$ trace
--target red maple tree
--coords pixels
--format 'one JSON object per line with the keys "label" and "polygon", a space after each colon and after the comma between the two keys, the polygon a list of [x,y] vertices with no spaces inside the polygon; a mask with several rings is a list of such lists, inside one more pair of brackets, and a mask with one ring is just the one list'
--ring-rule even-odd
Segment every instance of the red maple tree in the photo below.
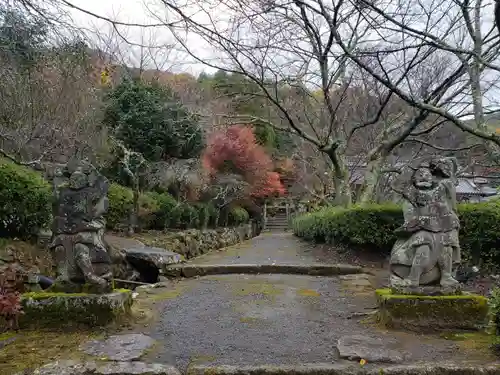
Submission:
{"label": "red maple tree", "polygon": [[235,125],[215,132],[211,136],[202,157],[202,161],[205,169],[212,176],[218,173],[233,173],[241,175],[250,187],[250,195],[254,197],[264,197],[276,194],[280,195],[286,192],[280,180],[279,174],[273,171],[273,163],[270,157],[262,146],[258,144],[252,127]]}

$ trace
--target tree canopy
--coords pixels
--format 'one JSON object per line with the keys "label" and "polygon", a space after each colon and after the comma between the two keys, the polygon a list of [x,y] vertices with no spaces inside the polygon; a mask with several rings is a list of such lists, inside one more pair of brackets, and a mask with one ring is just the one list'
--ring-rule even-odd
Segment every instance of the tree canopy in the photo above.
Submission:
{"label": "tree canopy", "polygon": [[202,129],[198,125],[198,120],[197,116],[189,112],[176,98],[170,88],[153,83],[144,82],[138,79],[134,80],[127,79],[111,89],[105,100],[104,121],[115,133],[117,138],[124,142],[125,146],[143,155],[146,160],[153,161],[160,161],[172,158],[188,159],[199,156],[204,146],[204,137]]}

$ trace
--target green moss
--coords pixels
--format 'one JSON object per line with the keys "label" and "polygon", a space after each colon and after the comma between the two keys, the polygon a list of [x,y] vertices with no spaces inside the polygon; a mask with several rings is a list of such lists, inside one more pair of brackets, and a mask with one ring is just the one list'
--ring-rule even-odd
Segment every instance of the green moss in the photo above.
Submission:
{"label": "green moss", "polygon": [[131,290],[130,289],[120,288],[118,289],[114,289],[113,292],[124,293],[131,292]]}
{"label": "green moss", "polygon": [[482,327],[486,323],[488,314],[488,302],[487,298],[482,296],[469,294],[458,295],[436,296],[404,295],[392,294],[389,289],[378,289],[376,293],[379,304],[379,317],[384,324],[395,327],[421,327],[425,329],[439,329],[448,328],[474,329]]}
{"label": "green moss", "polygon": [[392,298],[409,299],[414,299],[437,300],[461,300],[459,299],[469,300],[472,298],[483,304],[487,304],[487,298],[483,296],[470,294],[453,295],[433,296],[412,295],[408,294],[393,294],[390,289],[377,289],[376,292],[377,297],[386,297],[388,296]]}
{"label": "green moss", "polygon": [[23,294],[21,301],[24,313],[20,318],[20,323],[21,327],[61,327],[72,326],[77,327],[81,325],[92,326],[99,326],[108,324],[117,318],[121,315],[125,315],[130,313],[130,309],[133,302],[130,291],[124,290],[119,292],[125,295],[117,297],[116,295],[91,295],[83,293],[67,293],[33,292]]}
{"label": "green moss", "polygon": [[88,294],[86,293],[72,293],[52,292],[27,292],[29,293],[25,293],[21,294],[22,298],[30,298],[36,300],[41,300],[54,297],[77,297],[88,296]]}
{"label": "green moss", "polygon": [[[91,295],[88,293],[75,293],[53,292],[48,292],[42,291],[44,292],[29,292],[21,294],[22,298],[30,298],[36,300],[41,300],[54,297],[82,297]],[[128,289],[114,289],[113,292],[118,293],[127,293],[131,291]]]}
{"label": "green moss", "polygon": [[2,341],[7,340],[16,336],[16,334],[12,332],[7,332],[0,334],[0,341]]}
{"label": "green moss", "polygon": [[321,295],[316,290],[308,289],[300,289],[297,291],[297,295],[307,297],[318,297]]}
{"label": "green moss", "polygon": [[180,289],[168,290],[163,292],[152,296],[152,300],[168,300],[176,298],[181,295],[184,290],[179,288]]}

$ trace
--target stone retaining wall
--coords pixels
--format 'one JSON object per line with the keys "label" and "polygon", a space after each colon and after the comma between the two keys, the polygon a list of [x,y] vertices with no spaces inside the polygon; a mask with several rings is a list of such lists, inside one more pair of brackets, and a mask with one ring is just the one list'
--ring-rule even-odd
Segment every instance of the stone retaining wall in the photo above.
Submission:
{"label": "stone retaining wall", "polygon": [[189,259],[211,251],[234,245],[238,243],[254,237],[261,233],[259,226],[256,222],[252,221],[241,226],[224,228],[210,229],[205,230],[191,229],[183,231],[168,233],[158,232],[158,236],[154,236],[154,232],[150,232],[146,235],[136,237],[142,242],[149,246],[161,248],[180,254],[186,259]]}
{"label": "stone retaining wall", "polygon": [[[261,232],[257,223],[252,222],[236,227],[201,230],[196,229],[174,232],[151,231],[135,236],[135,240],[109,235],[104,238],[109,245],[114,267],[113,271],[115,278],[122,280],[135,281],[150,283],[155,283],[159,280],[159,276],[167,276],[169,266],[177,264],[210,251],[216,250],[236,244],[256,236]],[[125,284],[121,287],[131,288],[132,285]]]}

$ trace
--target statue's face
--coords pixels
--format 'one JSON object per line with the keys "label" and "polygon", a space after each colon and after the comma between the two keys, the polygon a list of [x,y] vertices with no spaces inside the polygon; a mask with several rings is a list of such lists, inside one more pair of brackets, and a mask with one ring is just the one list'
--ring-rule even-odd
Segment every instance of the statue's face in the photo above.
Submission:
{"label": "statue's face", "polygon": [[81,189],[87,186],[87,177],[83,172],[79,171],[76,171],[71,174],[69,181],[69,187],[72,189]]}
{"label": "statue's face", "polygon": [[428,188],[432,187],[433,181],[433,177],[429,169],[425,168],[420,168],[415,172],[414,179],[414,183],[416,187],[423,188]]}
{"label": "statue's face", "polygon": [[443,159],[444,160],[441,160],[437,163],[436,168],[439,169],[442,173],[444,175],[447,177],[450,177],[452,173],[452,163],[447,160]]}

